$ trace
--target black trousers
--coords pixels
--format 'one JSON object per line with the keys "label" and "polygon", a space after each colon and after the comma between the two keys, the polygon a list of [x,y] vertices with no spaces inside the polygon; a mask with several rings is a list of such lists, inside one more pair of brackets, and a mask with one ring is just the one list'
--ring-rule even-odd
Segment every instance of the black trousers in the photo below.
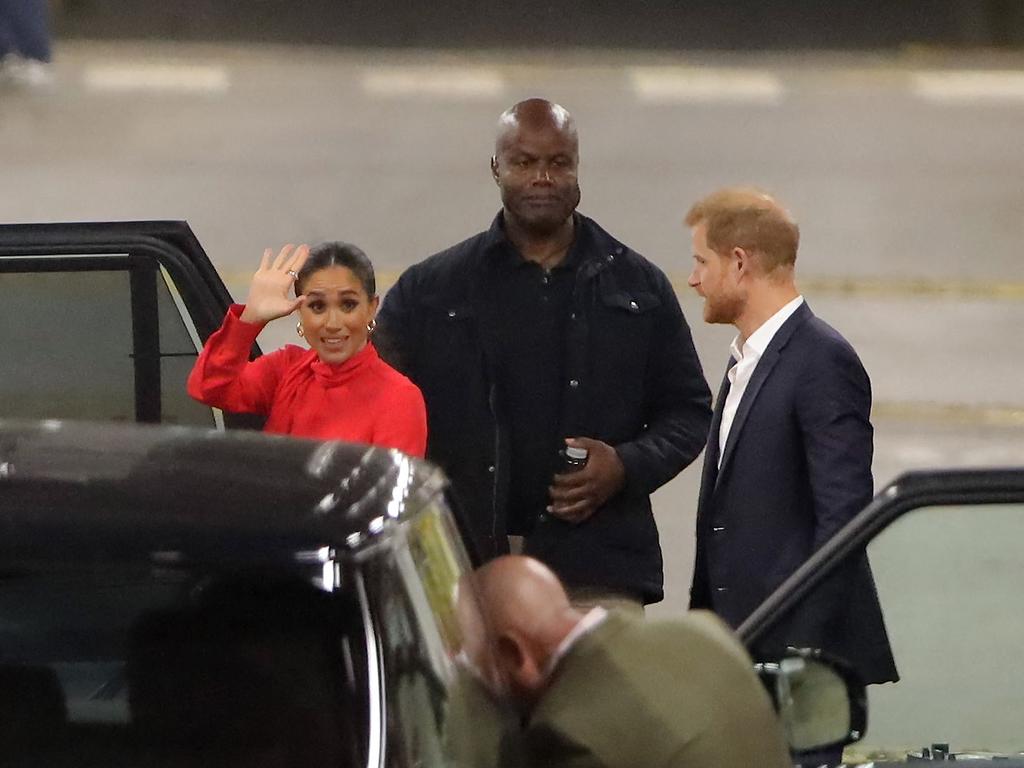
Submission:
{"label": "black trousers", "polygon": [[46,0],[0,0],[0,58],[9,54],[15,54],[25,58],[46,62],[51,60],[51,52],[48,5]]}

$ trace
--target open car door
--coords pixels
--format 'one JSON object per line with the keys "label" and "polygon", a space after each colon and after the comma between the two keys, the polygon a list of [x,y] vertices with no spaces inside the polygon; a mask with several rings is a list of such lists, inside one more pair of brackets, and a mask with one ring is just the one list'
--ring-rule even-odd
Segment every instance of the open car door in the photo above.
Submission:
{"label": "open car door", "polygon": [[1024,467],[915,471],[900,476],[772,593],[738,628],[738,635],[755,657],[772,655],[766,647],[775,628],[810,601],[829,577],[867,551],[901,681],[868,687],[867,731],[860,743],[845,751],[846,765],[895,766],[928,761],[957,761],[980,767],[1024,768],[1024,670],[1020,663],[1020,641],[1024,633],[1024,614],[1020,609],[1024,580],[1024,560],[1019,549],[1024,536]]}
{"label": "open car door", "polygon": [[[253,416],[224,413],[195,402],[186,393],[185,382],[204,341],[220,324],[232,298],[186,221],[134,222],[0,225],[0,360],[0,417],[51,418],[258,428],[262,420]],[[252,357],[261,354],[254,344]]]}

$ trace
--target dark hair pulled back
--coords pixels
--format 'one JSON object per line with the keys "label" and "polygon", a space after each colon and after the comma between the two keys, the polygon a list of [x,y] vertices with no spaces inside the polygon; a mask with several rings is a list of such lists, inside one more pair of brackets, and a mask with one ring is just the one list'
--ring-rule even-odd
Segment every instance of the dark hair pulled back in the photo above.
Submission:
{"label": "dark hair pulled back", "polygon": [[326,268],[338,266],[349,268],[360,282],[371,300],[376,294],[375,274],[372,263],[363,251],[353,244],[338,241],[321,243],[312,247],[307,258],[296,279],[296,293],[301,295],[307,281],[312,274]]}

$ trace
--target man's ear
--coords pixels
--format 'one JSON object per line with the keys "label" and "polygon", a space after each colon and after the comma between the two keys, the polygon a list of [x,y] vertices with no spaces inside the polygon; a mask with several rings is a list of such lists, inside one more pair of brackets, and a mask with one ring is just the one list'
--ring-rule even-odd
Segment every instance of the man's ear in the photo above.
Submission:
{"label": "man's ear", "polygon": [[497,183],[499,178],[498,165],[496,157],[492,155],[490,162],[490,166],[493,180]]}
{"label": "man's ear", "polygon": [[736,266],[737,272],[741,275],[750,270],[750,254],[743,248],[737,246],[732,249],[731,255]]}
{"label": "man's ear", "polygon": [[515,638],[507,634],[503,634],[497,638],[496,649],[496,653],[501,667],[510,675],[522,668],[526,661],[526,655],[522,646]]}

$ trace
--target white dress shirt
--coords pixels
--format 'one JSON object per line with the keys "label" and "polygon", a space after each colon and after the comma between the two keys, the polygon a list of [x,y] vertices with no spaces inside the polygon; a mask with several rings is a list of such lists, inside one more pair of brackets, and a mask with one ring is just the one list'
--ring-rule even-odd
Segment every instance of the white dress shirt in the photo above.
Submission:
{"label": "white dress shirt", "polygon": [[730,388],[723,408],[719,436],[719,453],[717,462],[720,469],[729,433],[737,411],[756,366],[776,333],[785,322],[804,302],[801,294],[781,308],[766,321],[746,340],[741,349],[738,345],[739,335],[735,337],[731,344],[730,350],[732,357],[736,362],[729,370],[727,374],[730,384]]}

